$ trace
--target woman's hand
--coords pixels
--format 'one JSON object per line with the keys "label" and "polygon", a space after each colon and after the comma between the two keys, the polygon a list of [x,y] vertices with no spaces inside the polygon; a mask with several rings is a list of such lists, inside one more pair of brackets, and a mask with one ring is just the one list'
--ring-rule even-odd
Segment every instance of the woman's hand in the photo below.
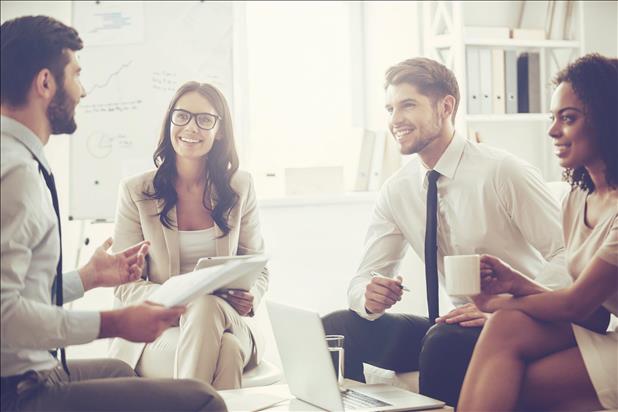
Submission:
{"label": "woman's hand", "polygon": [[490,255],[482,255],[480,261],[480,269],[482,294],[489,295],[495,295],[505,293],[509,293],[515,295],[519,295],[518,291],[526,280],[525,276],[498,258]]}
{"label": "woman's hand", "polygon": [[241,316],[248,316],[252,312],[253,306],[254,296],[249,292],[243,290],[235,289],[228,289],[215,293],[220,297],[227,301]]}
{"label": "woman's hand", "polygon": [[481,294],[473,296],[471,298],[476,306],[481,312],[488,313],[492,313],[500,309],[504,308],[506,302],[513,299],[513,296],[481,293]]}

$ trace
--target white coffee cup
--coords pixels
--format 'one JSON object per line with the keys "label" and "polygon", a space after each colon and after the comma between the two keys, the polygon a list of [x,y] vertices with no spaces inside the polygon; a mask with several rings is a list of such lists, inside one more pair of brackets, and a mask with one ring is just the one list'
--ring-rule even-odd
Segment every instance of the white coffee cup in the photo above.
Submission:
{"label": "white coffee cup", "polygon": [[478,295],[481,289],[480,284],[480,255],[456,255],[454,256],[444,256],[444,266],[446,282],[446,290],[448,295],[458,297]]}

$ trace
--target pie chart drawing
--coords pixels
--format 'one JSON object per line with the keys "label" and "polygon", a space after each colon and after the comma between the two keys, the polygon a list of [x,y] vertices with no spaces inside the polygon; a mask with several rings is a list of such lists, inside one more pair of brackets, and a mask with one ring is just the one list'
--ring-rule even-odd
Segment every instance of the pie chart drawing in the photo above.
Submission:
{"label": "pie chart drawing", "polygon": [[94,132],[88,136],[86,144],[88,153],[93,157],[98,159],[102,159],[108,157],[112,153],[113,147],[114,136],[108,134],[103,132]]}

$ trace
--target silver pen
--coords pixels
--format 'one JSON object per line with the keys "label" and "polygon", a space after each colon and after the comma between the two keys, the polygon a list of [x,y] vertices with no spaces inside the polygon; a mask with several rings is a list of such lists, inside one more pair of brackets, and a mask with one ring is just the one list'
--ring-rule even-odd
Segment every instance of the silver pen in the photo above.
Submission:
{"label": "silver pen", "polygon": [[[380,276],[381,277],[392,279],[392,278],[385,276],[375,271],[370,272],[370,273],[372,277]],[[405,291],[410,292],[410,289],[404,285],[403,284],[399,284],[400,288]]]}

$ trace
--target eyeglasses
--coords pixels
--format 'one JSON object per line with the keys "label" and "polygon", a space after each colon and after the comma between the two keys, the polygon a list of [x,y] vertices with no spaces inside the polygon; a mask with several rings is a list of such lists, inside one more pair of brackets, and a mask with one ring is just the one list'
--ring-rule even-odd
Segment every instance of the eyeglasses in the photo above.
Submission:
{"label": "eyeglasses", "polygon": [[209,113],[193,113],[183,109],[173,109],[171,115],[171,121],[174,125],[179,126],[184,126],[190,123],[191,119],[195,117],[197,126],[201,129],[206,130],[210,130],[214,128],[217,122],[222,117]]}

